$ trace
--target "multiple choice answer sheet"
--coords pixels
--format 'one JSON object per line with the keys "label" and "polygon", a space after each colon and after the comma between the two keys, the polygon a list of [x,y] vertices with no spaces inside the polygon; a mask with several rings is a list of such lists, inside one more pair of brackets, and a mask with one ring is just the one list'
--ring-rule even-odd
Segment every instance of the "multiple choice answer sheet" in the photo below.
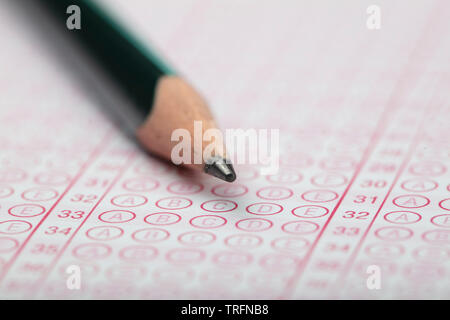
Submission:
{"label": "multiple choice answer sheet", "polygon": [[[238,180],[231,185],[205,175],[194,175],[144,154],[99,107],[93,96],[67,68],[22,9],[19,1],[5,0],[0,3],[0,89],[0,297],[6,299],[33,298],[82,299],[291,299],[450,298],[450,89],[450,3],[446,1],[376,1],[381,11],[380,29],[370,30],[367,25],[369,1],[291,1],[123,0],[107,1],[109,7],[146,40],[155,45],[207,98],[222,128],[280,128],[280,169],[278,174],[263,176],[258,165],[236,165]],[[68,278],[80,267],[80,289],[72,287]]]}

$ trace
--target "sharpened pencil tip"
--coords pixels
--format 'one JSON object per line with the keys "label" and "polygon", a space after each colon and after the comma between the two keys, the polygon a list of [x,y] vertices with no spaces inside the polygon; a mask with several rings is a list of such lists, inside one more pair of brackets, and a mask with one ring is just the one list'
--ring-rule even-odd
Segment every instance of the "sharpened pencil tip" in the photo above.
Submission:
{"label": "sharpened pencil tip", "polygon": [[228,182],[232,182],[236,180],[236,174],[233,167],[231,163],[227,163],[225,159],[221,157],[215,157],[208,160],[205,165],[204,171],[208,174],[216,177],[220,179]]}

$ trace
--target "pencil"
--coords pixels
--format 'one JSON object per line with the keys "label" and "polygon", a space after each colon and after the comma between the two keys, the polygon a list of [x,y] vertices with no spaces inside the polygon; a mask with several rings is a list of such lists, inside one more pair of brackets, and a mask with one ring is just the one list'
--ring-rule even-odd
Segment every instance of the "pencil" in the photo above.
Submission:
{"label": "pencil", "polygon": [[[171,159],[173,148],[177,145],[178,141],[172,141],[172,133],[177,129],[186,129],[193,138],[195,134],[194,122],[201,123],[201,134],[210,129],[217,129],[216,123],[204,99],[188,82],[178,75],[160,59],[156,53],[138,41],[99,4],[91,0],[39,0],[55,19],[59,27],[65,31],[64,35],[77,43],[112,81],[124,97],[130,102],[131,108],[139,114],[141,122],[134,130],[138,141],[150,152],[166,159]],[[205,147],[202,143],[191,143],[189,152],[191,161],[180,163],[195,170],[199,170],[228,182],[233,182],[237,178],[234,169],[227,157],[223,139],[215,139],[209,147],[208,158],[202,156],[200,161],[191,160],[199,157],[199,153],[203,155]],[[68,8],[76,5],[80,10],[80,27],[73,30],[67,28]]]}

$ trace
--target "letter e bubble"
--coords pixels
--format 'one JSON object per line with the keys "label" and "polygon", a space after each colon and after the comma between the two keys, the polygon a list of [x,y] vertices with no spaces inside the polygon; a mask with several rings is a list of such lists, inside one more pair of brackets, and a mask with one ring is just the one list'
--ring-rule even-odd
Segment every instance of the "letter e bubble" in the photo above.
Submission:
{"label": "letter e bubble", "polygon": [[67,7],[66,13],[71,15],[67,18],[66,23],[66,25],[69,30],[73,30],[75,29],[80,30],[81,28],[81,10],[79,6],[75,5],[71,5]]}
{"label": "letter e bubble", "polygon": [[377,290],[381,289],[381,270],[379,266],[377,265],[371,265],[367,267],[366,273],[369,275],[366,281],[367,288],[370,290]]}
{"label": "letter e bubble", "polygon": [[66,285],[69,290],[80,290],[81,286],[81,268],[77,265],[71,265],[66,268],[66,273],[70,275],[69,276],[66,281]]}

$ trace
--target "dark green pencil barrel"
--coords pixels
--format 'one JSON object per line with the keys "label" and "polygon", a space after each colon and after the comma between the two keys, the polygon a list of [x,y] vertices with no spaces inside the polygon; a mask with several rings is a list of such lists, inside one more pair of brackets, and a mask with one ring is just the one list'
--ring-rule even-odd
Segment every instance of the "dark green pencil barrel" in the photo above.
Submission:
{"label": "dark green pencil barrel", "polygon": [[[64,32],[67,37],[73,38],[83,46],[102,68],[105,73],[114,81],[123,92],[144,115],[149,112],[153,102],[157,81],[163,75],[172,73],[170,69],[161,62],[156,56],[141,45],[119,25],[110,18],[104,10],[91,0],[39,0],[48,8],[57,20],[58,25]],[[81,15],[81,29],[68,30],[66,22],[70,15],[66,10],[73,5],[79,6]]]}

